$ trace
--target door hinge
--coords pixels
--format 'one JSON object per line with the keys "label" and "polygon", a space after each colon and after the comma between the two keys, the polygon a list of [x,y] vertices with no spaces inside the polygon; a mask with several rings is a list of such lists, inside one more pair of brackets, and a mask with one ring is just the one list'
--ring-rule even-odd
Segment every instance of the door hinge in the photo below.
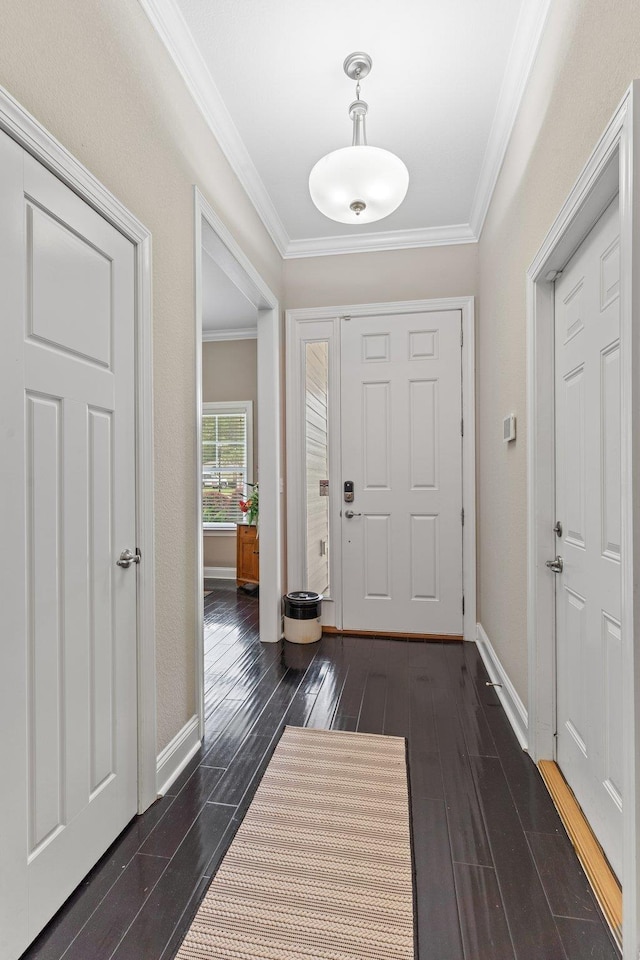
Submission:
{"label": "door hinge", "polygon": [[544,280],[552,283],[558,280],[562,275],[563,271],[559,270],[550,270],[544,275]]}
{"label": "door hinge", "polygon": [[462,600],[462,613],[464,617],[465,609],[465,599],[463,595]]}
{"label": "door hinge", "polygon": [[461,522],[464,527],[465,517],[465,512],[463,507],[461,510]]}
{"label": "door hinge", "polygon": [[464,421],[462,417],[460,426],[461,432],[461,436],[464,436]]}

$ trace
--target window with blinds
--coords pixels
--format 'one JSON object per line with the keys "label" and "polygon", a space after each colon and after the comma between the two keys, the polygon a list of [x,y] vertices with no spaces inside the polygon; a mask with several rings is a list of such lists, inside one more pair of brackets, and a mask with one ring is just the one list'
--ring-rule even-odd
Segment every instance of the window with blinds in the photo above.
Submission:
{"label": "window with blinds", "polygon": [[202,438],[202,504],[203,526],[210,529],[233,526],[244,518],[239,506],[239,500],[245,500],[251,492],[247,484],[253,480],[252,469],[252,401],[231,404],[209,403],[203,405]]}

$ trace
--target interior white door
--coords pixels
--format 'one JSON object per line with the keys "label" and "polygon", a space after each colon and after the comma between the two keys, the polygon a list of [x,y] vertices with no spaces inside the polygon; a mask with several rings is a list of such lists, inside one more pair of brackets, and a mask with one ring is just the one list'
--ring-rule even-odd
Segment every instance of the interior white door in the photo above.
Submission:
{"label": "interior white door", "polygon": [[0,960],[15,960],[56,911],[137,810],[136,566],[126,570],[115,565],[122,548],[135,548],[134,349],[134,254],[132,244],[8,137],[0,133],[0,287],[2,294],[0,369],[0,510],[3,636],[0,651],[0,715],[3,785],[0,795]]}
{"label": "interior white door", "polygon": [[602,216],[557,280],[555,293],[556,411],[556,510],[563,530],[557,542],[563,566],[556,583],[557,655],[557,761],[618,876],[622,865],[622,736],[621,529],[620,314],[619,310],[620,264],[618,202],[616,198]]}
{"label": "interior white door", "polygon": [[444,636],[462,634],[462,555],[461,312],[449,311],[343,319],[341,333],[341,415],[343,480],[354,483],[353,503],[342,503],[343,629]]}

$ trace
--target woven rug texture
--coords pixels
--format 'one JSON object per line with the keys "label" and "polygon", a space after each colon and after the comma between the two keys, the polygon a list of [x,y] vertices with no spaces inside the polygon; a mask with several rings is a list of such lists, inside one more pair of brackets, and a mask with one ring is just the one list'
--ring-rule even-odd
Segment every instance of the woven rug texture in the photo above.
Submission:
{"label": "woven rug texture", "polygon": [[405,739],[387,736],[286,727],[253,800],[176,956],[180,960],[414,960],[413,886]]}

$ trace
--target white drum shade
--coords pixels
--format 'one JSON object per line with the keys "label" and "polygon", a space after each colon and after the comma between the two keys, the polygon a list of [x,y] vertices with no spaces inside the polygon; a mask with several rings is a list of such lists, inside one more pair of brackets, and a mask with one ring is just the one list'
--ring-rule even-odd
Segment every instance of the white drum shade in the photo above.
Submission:
{"label": "white drum shade", "polygon": [[[355,145],[336,150],[321,158],[312,169],[309,179],[309,190],[314,204],[324,215],[336,221],[349,224],[362,224],[376,221],[389,215],[402,203],[408,189],[409,175],[405,165],[395,154],[383,149],[365,145]],[[359,215],[349,207],[353,202],[360,202],[366,205]]]}

